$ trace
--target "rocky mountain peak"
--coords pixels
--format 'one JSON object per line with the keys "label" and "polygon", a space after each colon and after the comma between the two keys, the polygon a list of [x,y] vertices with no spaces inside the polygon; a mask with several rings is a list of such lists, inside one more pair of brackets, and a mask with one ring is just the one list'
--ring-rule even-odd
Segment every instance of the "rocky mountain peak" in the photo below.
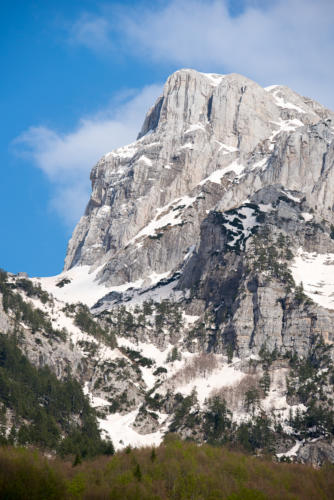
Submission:
{"label": "rocky mountain peak", "polygon": [[224,75],[206,74],[189,69],[182,69],[171,75],[166,82],[162,95],[148,113],[136,142],[108,153],[96,164],[91,173],[92,193],[86,212],[78,224],[69,243],[65,264],[65,271],[77,266],[89,265],[92,270],[98,269],[96,279],[109,287],[128,286],[148,286],[179,269],[189,248],[199,244],[200,225],[209,210],[216,208],[223,210],[233,208],[261,187],[272,184],[281,184],[288,188],[304,192],[312,206],[319,205],[328,218],[332,221],[333,192],[331,180],[333,175],[332,160],[333,114],[310,99],[305,99],[286,87],[274,86],[264,89],[252,80],[237,74]]}

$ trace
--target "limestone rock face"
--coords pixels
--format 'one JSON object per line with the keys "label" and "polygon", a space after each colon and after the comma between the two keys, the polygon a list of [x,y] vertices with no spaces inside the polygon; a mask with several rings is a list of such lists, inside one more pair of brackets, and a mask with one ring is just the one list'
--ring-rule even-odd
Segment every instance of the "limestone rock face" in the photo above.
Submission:
{"label": "limestone rock face", "polygon": [[190,296],[187,306],[192,315],[211,311],[215,327],[209,336],[201,339],[203,349],[221,352],[230,344],[242,358],[259,351],[265,344],[270,351],[295,352],[304,357],[308,351],[311,338],[320,334],[329,343],[334,343],[334,311],[321,307],[305,296],[304,292],[296,293],[296,284],[291,273],[294,254],[291,250],[301,248],[312,254],[320,250],[334,256],[334,243],[328,225],[309,212],[310,208],[300,192],[293,195],[278,185],[264,188],[256,193],[250,200],[236,209],[223,212],[211,212],[202,224],[199,249],[192,256],[183,270],[178,287]]}
{"label": "limestone rock face", "polygon": [[325,441],[321,440],[314,443],[306,443],[298,449],[297,460],[302,463],[306,463],[311,464],[316,467],[322,466],[326,463],[334,463],[334,447],[333,443],[329,443]]}
{"label": "limestone rock face", "polygon": [[[173,290],[183,300],[188,314],[203,317],[211,310],[215,326],[211,334],[197,339],[197,343],[186,341],[187,349],[223,352],[229,346],[243,356],[259,351],[264,342],[270,349],[295,350],[302,355],[307,351],[311,335],[320,334],[329,341],[333,341],[333,308],[328,292],[327,302],[296,302],[292,292],[298,283],[293,283],[296,273],[291,272],[291,263],[282,253],[274,255],[277,237],[289,242],[290,260],[302,250],[311,254],[334,255],[334,113],[312,100],[301,96],[284,86],[263,87],[238,74],[223,75],[206,74],[184,69],[171,75],[165,85],[163,94],[148,112],[136,142],[105,155],[92,170],[92,194],[85,213],[75,230],[68,248],[65,269],[85,265],[97,271],[97,281],[104,283],[106,293],[96,304],[96,311],[131,301],[136,290],[137,296],[157,287],[166,288],[168,280],[176,280]],[[142,329],[139,337],[160,346],[176,342],[169,334],[162,339]],[[258,251],[273,253],[268,262],[257,263]],[[129,292],[119,292],[117,286],[128,284]],[[312,293],[320,293],[314,284],[310,298],[317,299]],[[277,262],[274,271],[270,266],[270,259]]]}
{"label": "limestone rock face", "polygon": [[7,333],[10,327],[10,323],[8,317],[3,308],[3,300],[1,295],[0,298],[0,332]]}
{"label": "limestone rock face", "polygon": [[96,278],[110,287],[135,282],[145,286],[157,281],[159,275],[173,272],[180,267],[190,247],[199,243],[200,226],[208,211],[214,209],[225,210],[235,207],[263,186],[280,183],[289,189],[301,191],[313,207],[317,206],[325,218],[333,220],[334,191],[333,186],[333,113],[311,100],[302,97],[285,87],[276,86],[264,89],[254,82],[237,74],[225,75],[204,74],[191,70],[179,70],[168,78],[162,95],[148,113],[137,141],[105,155],[91,171],[92,193],[85,214],[78,224],[69,243],[64,270],[80,265],[89,265],[93,269],[100,268]]}

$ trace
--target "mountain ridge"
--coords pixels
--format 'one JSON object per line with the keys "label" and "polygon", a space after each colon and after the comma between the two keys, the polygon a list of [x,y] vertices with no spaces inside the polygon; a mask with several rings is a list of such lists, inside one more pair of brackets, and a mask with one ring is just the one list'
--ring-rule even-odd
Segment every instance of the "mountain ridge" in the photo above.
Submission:
{"label": "mountain ridge", "polygon": [[[162,94],[147,114],[136,142],[105,154],[91,170],[92,193],[86,209],[69,242],[64,271],[55,277],[32,279],[33,286],[48,293],[47,302],[21,288],[19,276],[7,275],[3,290],[13,289],[32,307],[39,309],[38,318],[50,318],[39,322],[36,335],[23,310],[0,308],[0,324],[4,332],[11,335],[19,323],[22,333],[20,346],[35,366],[48,365],[62,379],[69,364],[96,411],[101,433],[113,440],[116,450],[131,445],[158,445],[167,431],[177,432],[181,437],[204,441],[239,443],[245,438],[252,452],[270,450],[280,459],[290,458],[319,465],[326,460],[334,461],[333,365],[334,317],[334,113],[283,86],[262,87],[241,75],[214,75],[183,69],[169,76]],[[221,418],[223,411],[227,424],[214,433],[208,422]],[[63,332],[63,336],[43,335],[46,326]]]}

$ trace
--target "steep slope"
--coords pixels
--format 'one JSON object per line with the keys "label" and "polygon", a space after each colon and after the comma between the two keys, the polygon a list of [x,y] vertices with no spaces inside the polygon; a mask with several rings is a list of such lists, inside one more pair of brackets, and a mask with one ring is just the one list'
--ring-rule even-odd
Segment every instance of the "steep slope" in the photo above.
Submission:
{"label": "steep slope", "polygon": [[66,270],[79,265],[87,265],[98,270],[96,280],[109,286],[146,286],[159,280],[160,275],[173,274],[180,266],[189,249],[199,243],[199,228],[208,211],[218,206],[220,210],[232,209],[264,185],[278,184],[304,193],[312,207],[317,205],[324,215],[332,221],[333,191],[331,184],[333,157],[333,114],[313,101],[301,97],[285,87],[273,87],[265,89],[241,75],[207,75],[191,70],[179,70],[168,79],[162,96],[148,113],[137,142],[105,155],[92,170],[92,194],[85,214],[79,223],[69,244],[65,265]]}
{"label": "steep slope", "polygon": [[52,298],[26,278],[11,276],[0,270],[0,413],[1,417],[0,438],[1,444],[35,445],[46,451],[57,452],[63,455],[73,454],[88,457],[113,451],[112,444],[101,440],[95,413],[85,395],[81,384],[83,375],[82,370],[86,364],[78,345],[73,345],[74,338],[67,329],[58,324],[62,315]]}
{"label": "steep slope", "polygon": [[69,243],[64,272],[55,277],[32,279],[35,289],[48,292],[46,303],[20,286],[20,277],[8,276],[6,283],[18,291],[23,301],[43,311],[44,322],[39,324],[38,343],[28,316],[16,319],[16,309],[0,310],[0,329],[12,336],[19,320],[23,334],[20,347],[35,366],[49,365],[61,380],[69,366],[97,412],[100,429],[120,448],[129,445],[158,444],[169,430],[200,441],[236,444],[254,452],[265,451],[318,464],[334,459],[333,367],[334,313],[334,113],[282,86],[263,88],[243,76],[205,74],[182,69],[168,78],[162,95],[148,113],[136,142],[105,155],[92,170],[92,195]]}

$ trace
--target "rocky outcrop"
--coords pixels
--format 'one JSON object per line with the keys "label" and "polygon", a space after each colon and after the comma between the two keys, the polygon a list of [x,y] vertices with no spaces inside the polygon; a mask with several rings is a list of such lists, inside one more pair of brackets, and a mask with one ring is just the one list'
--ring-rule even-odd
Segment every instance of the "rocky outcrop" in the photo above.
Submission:
{"label": "rocky outcrop", "polygon": [[265,345],[270,351],[295,352],[303,356],[307,353],[311,339],[319,334],[329,343],[334,343],[334,311],[320,307],[299,290],[290,271],[295,250],[301,247],[310,252],[316,252],[319,248],[334,255],[334,241],[330,235],[330,227],[312,214],[302,194],[288,192],[280,186],[270,186],[259,191],[246,203],[235,209],[224,212],[212,211],[202,224],[199,248],[191,257],[184,269],[178,286],[185,293],[187,289],[191,298],[186,306],[189,313],[203,315],[211,311],[215,327],[207,336],[200,339],[203,349],[224,352],[224,348],[233,348],[242,358],[257,352]]}
{"label": "rocky outcrop", "polygon": [[315,467],[319,467],[327,463],[334,463],[334,444],[321,440],[313,443],[306,443],[302,445],[299,449],[297,453],[297,460],[302,463],[312,464]]}
{"label": "rocky outcrop", "polygon": [[193,70],[180,70],[173,74],[166,83],[163,94],[149,112],[136,142],[105,155],[92,170],[92,194],[85,213],[75,230],[68,247],[65,270],[81,264],[99,268],[97,279],[111,286],[140,281],[145,286],[155,282],[159,274],[172,273],[179,268],[190,247],[199,243],[200,226],[208,211],[217,208],[222,211],[235,207],[263,186],[280,183],[289,189],[301,191],[313,207],[319,206],[320,213],[332,222],[333,216],[334,194],[331,181],[333,173],[333,113],[313,101],[302,97],[285,87],[273,87],[265,89],[247,78],[234,74],[224,76],[199,73]]}
{"label": "rocky outcrop", "polygon": [[[296,349],[302,354],[307,348],[307,338],[316,333],[322,334],[328,341],[332,340],[332,313],[313,304],[296,305],[292,296],[286,293],[286,276],[266,275],[267,271],[249,274],[252,238],[245,237],[246,232],[258,231],[259,223],[245,229],[245,234],[238,236],[225,229],[234,219],[233,209],[239,211],[241,228],[243,216],[264,221],[270,236],[275,239],[280,231],[288,238],[293,252],[301,248],[308,252],[333,253],[334,248],[330,233],[333,222],[334,192],[332,178],[334,170],[333,113],[312,100],[301,97],[286,87],[274,86],[264,89],[250,80],[237,74],[225,75],[204,74],[191,70],[179,70],[168,79],[162,95],[146,116],[138,141],[104,156],[92,171],[92,195],[85,214],[78,225],[69,244],[65,268],[86,264],[99,269],[96,278],[111,287],[127,283],[144,292],[179,274],[180,282],[175,289],[185,295],[191,290],[191,299],[187,304],[187,312],[202,316],[209,306],[213,308],[217,330],[207,339],[200,339],[201,349],[223,351],[225,345],[230,343],[244,355],[266,343],[272,348]],[[132,293],[112,292],[97,304],[97,310],[132,299]],[[247,199],[256,206],[256,210],[243,202]],[[291,194],[280,193],[279,189],[288,190]],[[236,253],[230,243],[235,240]],[[272,208],[262,210],[261,204]]]}
{"label": "rocky outcrop", "polygon": [[3,299],[1,293],[0,296],[0,332],[3,333],[7,333],[10,328],[10,322],[8,316],[5,312],[3,308]]}

